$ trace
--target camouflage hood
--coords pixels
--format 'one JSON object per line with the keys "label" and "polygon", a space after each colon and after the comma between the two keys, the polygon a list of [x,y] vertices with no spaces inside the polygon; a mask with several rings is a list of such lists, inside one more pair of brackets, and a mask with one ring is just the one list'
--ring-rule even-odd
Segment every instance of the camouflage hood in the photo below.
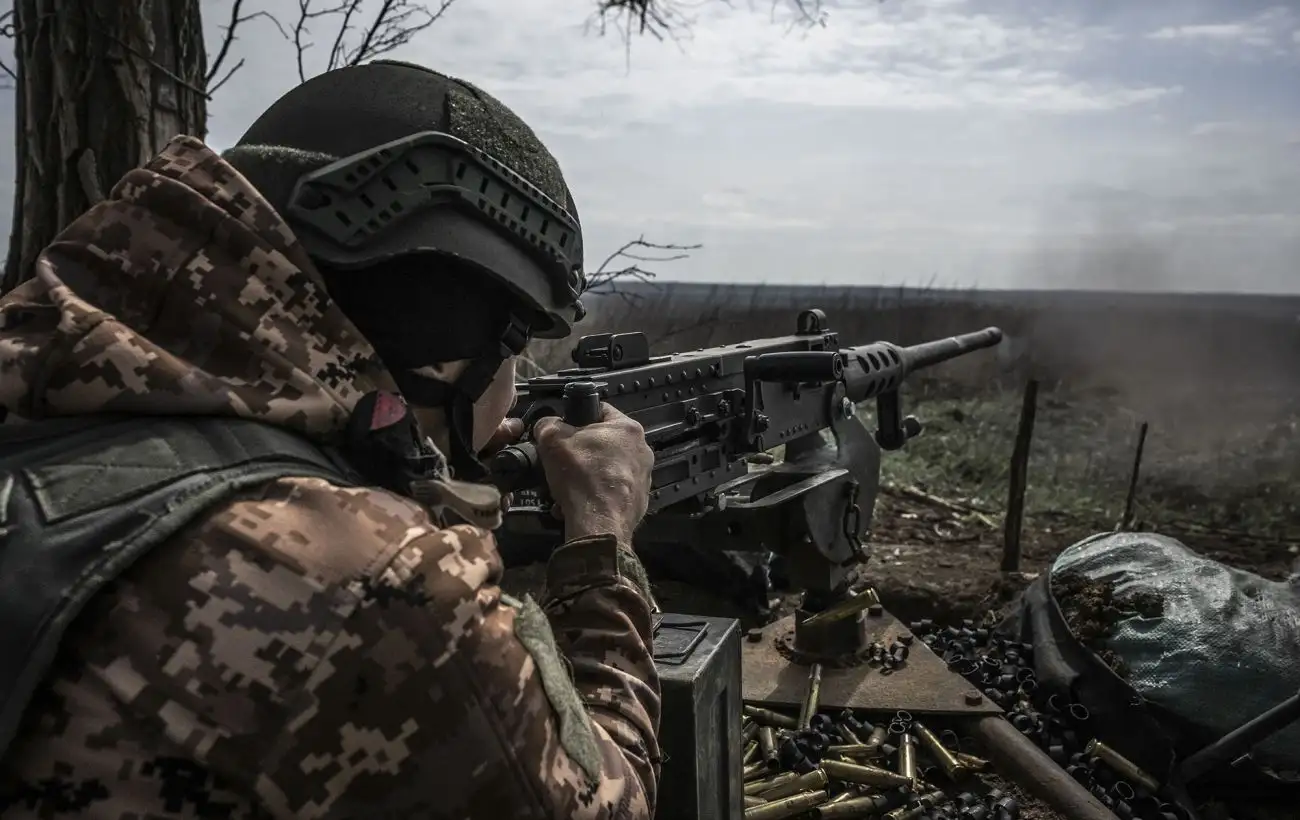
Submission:
{"label": "camouflage hood", "polygon": [[0,300],[0,405],[26,418],[108,413],[148,415],[201,414],[245,417],[276,424],[328,442],[344,429],[354,404],[365,393],[393,385],[371,346],[327,296],[320,276],[286,223],[240,174],[196,138],[178,137],[147,165],[124,176],[108,198],[70,225],[37,259],[34,278]]}

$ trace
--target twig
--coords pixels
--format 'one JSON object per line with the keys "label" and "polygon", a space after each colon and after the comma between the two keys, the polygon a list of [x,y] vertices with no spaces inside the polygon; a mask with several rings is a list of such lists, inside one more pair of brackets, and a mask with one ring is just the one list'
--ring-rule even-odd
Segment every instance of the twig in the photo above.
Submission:
{"label": "twig", "polygon": [[629,47],[632,35],[651,36],[660,41],[689,30],[691,22],[679,9],[678,4],[669,0],[600,0],[593,18],[600,36],[606,35],[611,28],[617,30]]}
{"label": "twig", "polygon": [[[363,0],[345,0],[323,7],[313,7],[313,0],[298,0],[298,14],[289,39],[294,43],[299,80],[306,81],[305,53],[315,44],[309,39],[312,22],[331,17],[339,19],[323,71],[356,65],[387,54],[408,43],[418,34],[432,26],[447,12],[456,0],[437,0],[433,2],[417,2],[413,0],[381,0],[369,22],[363,25],[356,23],[363,11]],[[351,34],[360,31],[359,41],[354,47],[347,43]]]}
{"label": "twig", "polygon": [[220,28],[223,32],[222,40],[214,57],[209,63],[205,76],[205,87],[209,95],[213,94],[228,81],[239,70],[244,66],[246,60],[241,57],[219,80],[217,78],[236,38],[236,31],[238,27],[254,19],[261,18],[269,20],[279,31],[282,36],[286,36],[286,32],[275,17],[267,11],[260,11],[241,16],[244,0],[233,0],[230,16],[227,24]]}
{"label": "twig", "polygon": [[943,498],[923,491],[916,487],[909,485],[902,485],[882,484],[879,489],[885,493],[922,502],[957,514],[970,516],[990,529],[996,529],[996,525],[986,512],[972,505]]}
{"label": "twig", "polygon": [[[608,256],[595,271],[588,273],[586,292],[615,294],[629,300],[631,295],[619,293],[618,285],[621,281],[630,279],[647,283],[656,277],[656,273],[640,266],[638,262],[661,263],[688,258],[691,251],[697,250],[703,246],[699,244],[686,245],[653,243],[646,240],[643,236],[627,242]],[[609,268],[619,259],[631,260],[633,264],[613,270]],[[633,253],[634,249],[643,249],[650,254]]]}
{"label": "twig", "polygon": [[[617,29],[627,41],[633,35],[653,37],[658,40],[673,39],[689,30],[692,21],[683,12],[681,3],[670,0],[599,0],[593,19],[602,37],[611,28]],[[785,6],[793,12],[790,28],[826,25],[827,15],[820,0],[772,0],[771,13],[774,19],[779,8]],[[729,4],[729,0],[718,0]]]}
{"label": "twig", "polygon": [[1020,570],[1021,548],[1025,498],[1028,478],[1028,462],[1033,433],[1038,387],[1038,382],[1031,379],[1026,383],[1019,424],[1010,465],[1008,500],[1004,528],[1004,549],[1001,565],[1002,572],[1016,572]]}

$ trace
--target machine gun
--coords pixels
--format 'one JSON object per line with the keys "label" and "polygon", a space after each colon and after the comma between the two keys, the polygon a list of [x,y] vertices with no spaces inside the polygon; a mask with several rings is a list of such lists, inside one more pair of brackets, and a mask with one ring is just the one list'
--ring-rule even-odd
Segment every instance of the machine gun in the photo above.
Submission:
{"label": "machine gun", "polygon": [[[844,348],[819,309],[801,311],[792,335],[652,357],[644,333],[606,333],[582,337],[571,354],[576,367],[521,383],[515,413],[528,427],[551,414],[578,426],[595,421],[604,400],[640,423],[656,456],[647,518],[637,533],[638,541],[690,543],[721,550],[774,552],[785,557],[791,585],[805,592],[804,610],[819,613],[844,593],[850,569],[869,558],[861,540],[869,528],[878,487],[881,450],[897,450],[923,429],[919,420],[901,412],[898,389],[908,374],[999,343],[1003,335],[997,327],[906,347],[883,341]],[[543,476],[534,446],[526,441],[501,451],[488,463],[494,485],[515,496],[505,524],[507,535],[534,535],[557,527],[545,498]],[[877,428],[872,437],[858,419],[857,404],[875,398]],[[751,459],[783,444],[784,459],[768,467],[751,470]]]}

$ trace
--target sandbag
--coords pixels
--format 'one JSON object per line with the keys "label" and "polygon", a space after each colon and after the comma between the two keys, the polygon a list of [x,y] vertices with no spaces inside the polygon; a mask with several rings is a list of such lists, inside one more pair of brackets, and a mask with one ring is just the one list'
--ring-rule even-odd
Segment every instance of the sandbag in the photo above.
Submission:
{"label": "sandbag", "polygon": [[[1071,572],[1113,586],[1116,599],[1138,594],[1155,594],[1164,605],[1160,618],[1131,614],[1120,619],[1107,645],[1127,666],[1127,682],[1144,698],[1210,736],[1220,736],[1300,691],[1300,583],[1295,579],[1278,583],[1200,556],[1175,539],[1151,533],[1105,533],[1088,538],[1063,551],[1050,569],[1053,580]],[[1253,755],[1258,762],[1283,769],[1300,770],[1300,725],[1293,725],[1265,741]]]}

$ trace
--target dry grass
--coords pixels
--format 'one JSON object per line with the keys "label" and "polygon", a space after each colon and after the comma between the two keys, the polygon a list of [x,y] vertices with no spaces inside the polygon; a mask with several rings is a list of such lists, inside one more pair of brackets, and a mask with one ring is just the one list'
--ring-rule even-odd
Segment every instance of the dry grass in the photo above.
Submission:
{"label": "dry grass", "polygon": [[[1215,437],[1187,419],[1151,419],[1134,506],[1138,525],[1232,531],[1273,540],[1300,540],[1300,441],[1294,434],[1300,412],[1277,410],[1274,418],[1235,425]],[[1027,515],[1040,518],[1065,517],[1103,529],[1113,526],[1123,514],[1141,417],[1106,395],[1073,395],[1054,390],[1040,395],[1029,468],[1030,482],[1026,497]],[[921,418],[927,429],[900,453],[886,455],[882,472],[885,481],[916,486],[941,497],[969,500],[973,506],[996,514],[1007,501],[1010,452],[1020,410],[1021,397],[1011,390],[959,397],[933,384],[911,391],[909,410]]]}

